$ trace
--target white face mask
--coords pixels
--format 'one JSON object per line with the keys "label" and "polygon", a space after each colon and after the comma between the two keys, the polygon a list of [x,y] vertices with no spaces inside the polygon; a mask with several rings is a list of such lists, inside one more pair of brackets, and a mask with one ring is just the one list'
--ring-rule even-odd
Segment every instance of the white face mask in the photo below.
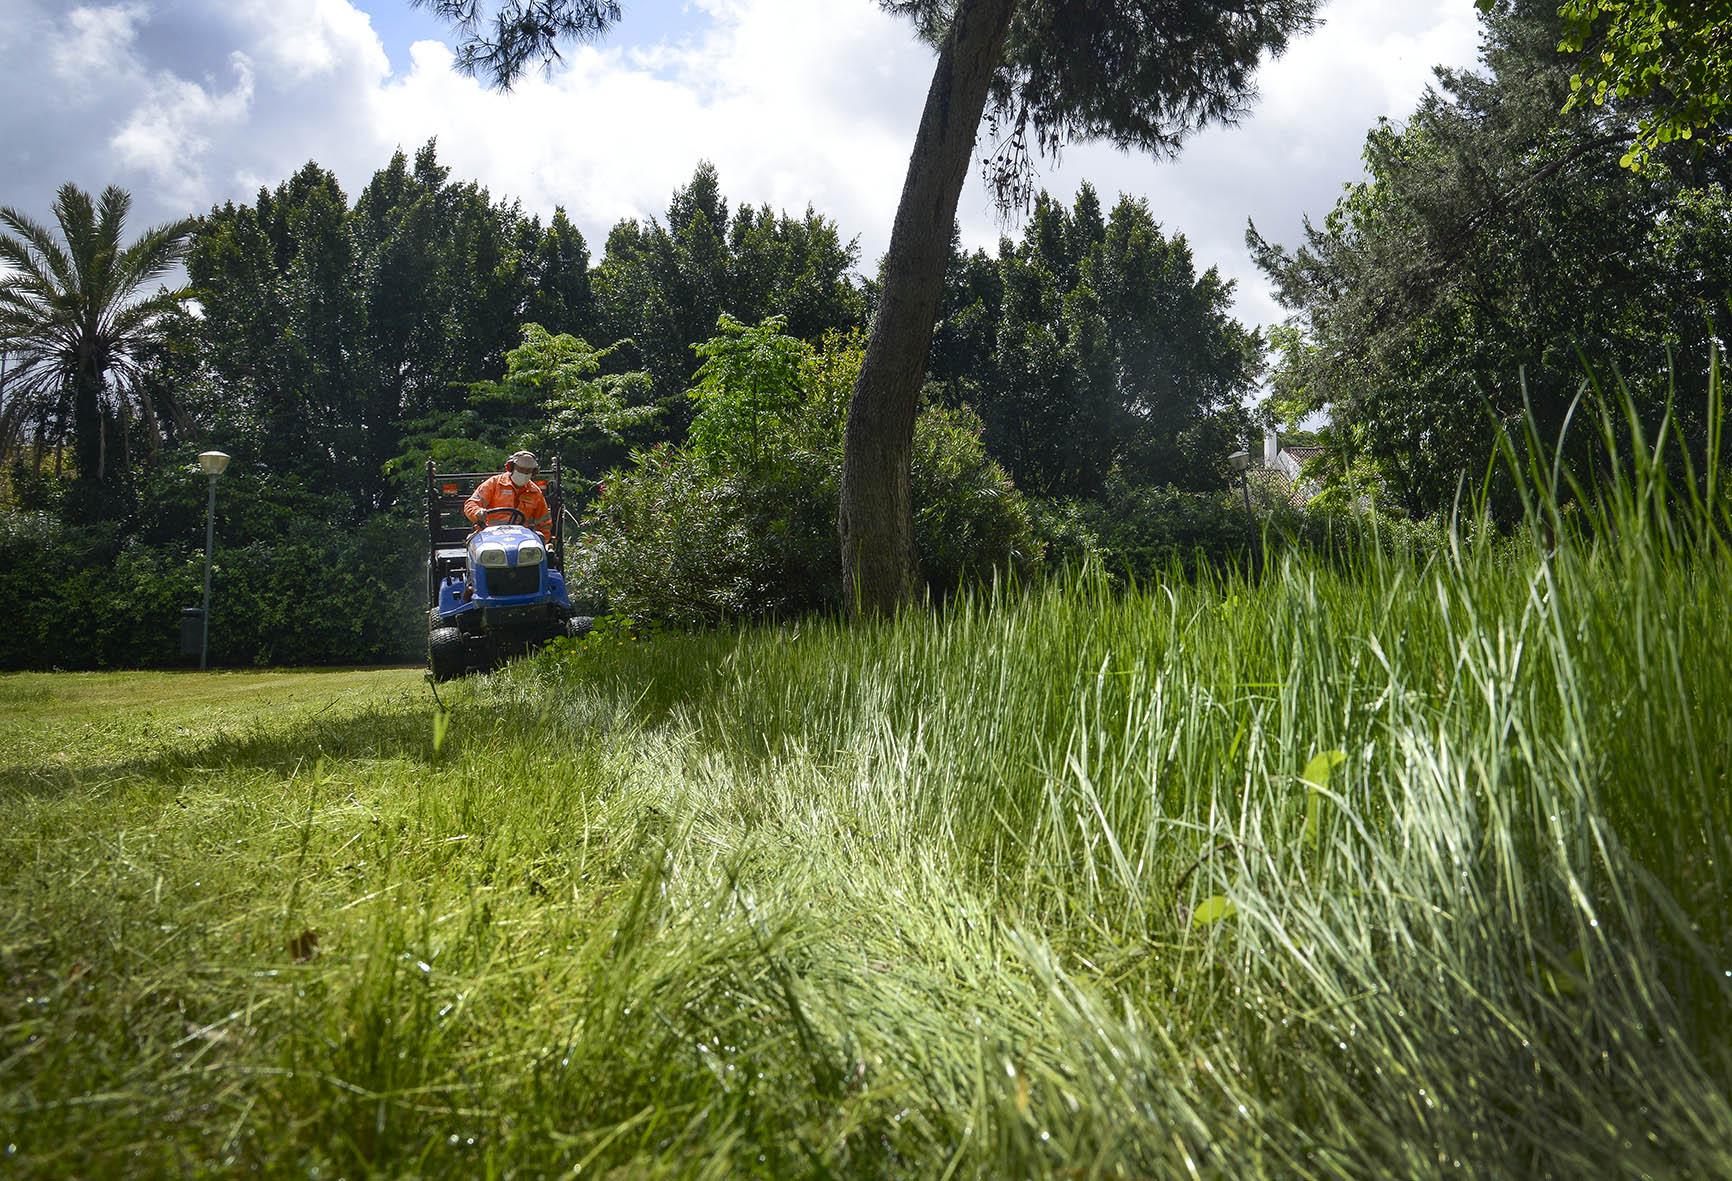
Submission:
{"label": "white face mask", "polygon": [[516,487],[521,488],[527,485],[530,481],[531,477],[528,473],[514,469],[510,474],[511,481]]}

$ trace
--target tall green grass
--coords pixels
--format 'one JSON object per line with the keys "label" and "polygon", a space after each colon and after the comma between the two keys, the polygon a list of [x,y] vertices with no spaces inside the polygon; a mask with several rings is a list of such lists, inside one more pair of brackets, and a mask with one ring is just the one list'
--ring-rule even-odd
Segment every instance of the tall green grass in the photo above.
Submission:
{"label": "tall green grass", "polygon": [[1092,577],[860,629],[825,623],[704,636],[596,640],[459,691],[439,751],[424,707],[390,703],[108,768],[100,785],[63,772],[12,781],[0,966],[6,970],[0,1118],[16,1161],[39,1172],[258,1170],[335,1175],[1058,1176],[1720,1176],[1732,1173],[1732,797],[1732,552],[1716,445],[1686,465],[1669,427],[1657,442],[1602,414],[1608,454],[1603,494],[1568,509],[1568,478],[1532,440],[1507,449],[1529,488],[1529,526],[1513,540],[1465,529],[1439,554],[1358,545],[1345,560],[1276,554],[1257,582],[1230,572],[1123,593]]}

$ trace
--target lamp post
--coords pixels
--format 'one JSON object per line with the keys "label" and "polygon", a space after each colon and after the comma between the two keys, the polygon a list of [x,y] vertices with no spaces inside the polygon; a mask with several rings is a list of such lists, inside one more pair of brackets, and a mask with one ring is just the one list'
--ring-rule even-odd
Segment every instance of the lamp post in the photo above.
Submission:
{"label": "lamp post", "polygon": [[1249,453],[1246,449],[1233,452],[1228,458],[1233,471],[1239,474],[1248,524],[1252,534],[1253,556],[1253,572],[1261,569],[1261,539],[1254,516],[1251,503],[1248,478]]}
{"label": "lamp post", "polygon": [[208,477],[209,487],[207,506],[207,519],[201,644],[200,649],[200,671],[208,668],[208,645],[210,612],[212,559],[214,547],[214,515],[217,479],[223,474],[230,462],[230,456],[225,453],[213,450],[200,453],[198,459],[201,470]]}

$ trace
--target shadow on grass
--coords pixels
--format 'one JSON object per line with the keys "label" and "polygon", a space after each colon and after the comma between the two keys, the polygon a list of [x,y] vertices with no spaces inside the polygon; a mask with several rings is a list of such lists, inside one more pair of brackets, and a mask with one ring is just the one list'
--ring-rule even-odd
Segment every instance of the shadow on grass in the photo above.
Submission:
{"label": "shadow on grass", "polygon": [[281,729],[258,723],[246,732],[222,734],[178,748],[155,751],[140,757],[82,765],[58,765],[47,762],[13,764],[0,768],[0,799],[22,797],[49,798],[77,790],[143,783],[178,784],[192,774],[239,770],[274,771],[287,776],[299,766],[310,768],[316,760],[408,759],[430,767],[433,762],[432,731],[427,709],[411,711],[376,710],[331,718],[311,717]]}

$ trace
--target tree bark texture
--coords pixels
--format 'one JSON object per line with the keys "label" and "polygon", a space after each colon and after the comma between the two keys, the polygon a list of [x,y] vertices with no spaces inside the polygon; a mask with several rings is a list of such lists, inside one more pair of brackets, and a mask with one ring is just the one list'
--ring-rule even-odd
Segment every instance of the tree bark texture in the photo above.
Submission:
{"label": "tree bark texture", "polygon": [[941,47],[913,150],[885,261],[880,301],[848,410],[838,523],[849,606],[856,615],[890,615],[913,598],[917,587],[910,480],[913,426],[949,257],[952,228],[992,78],[1000,60],[1016,0],[960,0],[949,35]]}
{"label": "tree bark texture", "polygon": [[75,371],[73,382],[73,430],[79,480],[89,484],[100,484],[105,476],[101,414],[102,376],[92,371],[88,363],[81,361]]}

